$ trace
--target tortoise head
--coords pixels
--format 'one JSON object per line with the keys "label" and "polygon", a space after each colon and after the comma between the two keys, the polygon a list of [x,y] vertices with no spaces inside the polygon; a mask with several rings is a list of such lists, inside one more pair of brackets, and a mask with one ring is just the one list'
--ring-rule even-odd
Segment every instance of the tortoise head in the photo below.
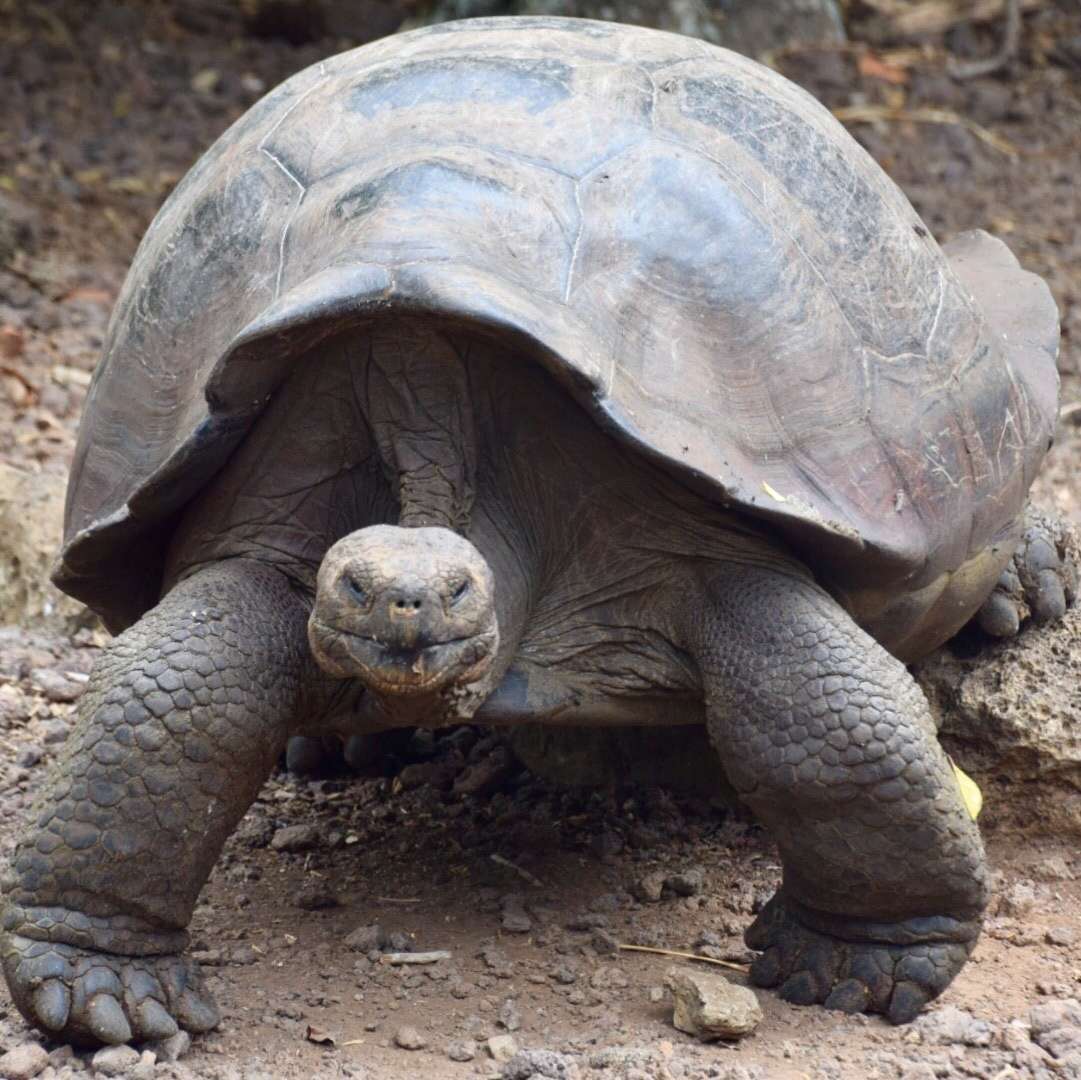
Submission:
{"label": "tortoise head", "polygon": [[380,695],[415,696],[465,689],[487,675],[495,659],[499,636],[494,600],[494,577],[485,559],[472,543],[448,528],[377,525],[351,533],[329,548],[318,571],[316,599],[309,621],[309,641],[317,662],[328,674],[340,678],[356,678]]}

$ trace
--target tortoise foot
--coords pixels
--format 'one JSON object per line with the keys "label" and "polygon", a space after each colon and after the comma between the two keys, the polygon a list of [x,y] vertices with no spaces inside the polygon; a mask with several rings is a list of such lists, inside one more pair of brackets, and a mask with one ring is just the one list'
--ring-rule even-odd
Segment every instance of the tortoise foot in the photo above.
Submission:
{"label": "tortoise foot", "polygon": [[[858,919],[845,920],[835,916],[814,916],[805,909],[788,903],[780,892],[771,899],[744,936],[749,947],[763,952],[752,965],[751,980],[760,987],[777,988],[780,998],[796,1005],[820,1004],[839,1011],[880,1013],[896,1024],[911,1022],[926,1004],[942,992],[965,963],[978,933],[979,924],[946,917],[917,919],[895,924],[874,924]],[[830,931],[807,926],[808,919],[830,925]]]}
{"label": "tortoise foot", "polygon": [[1061,522],[1030,506],[1026,512],[1022,539],[1010,563],[1003,572],[994,590],[981,607],[977,617],[982,630],[994,637],[1009,637],[1015,635],[1027,617],[1038,623],[1045,623],[1062,617],[1076,596],[1077,572],[1067,552],[1066,530]]}
{"label": "tortoise foot", "polygon": [[37,940],[8,933],[0,939],[3,966],[14,1001],[28,1021],[60,1041],[85,1046],[106,1045],[168,1038],[182,1028],[194,1034],[215,1028],[220,1020],[218,1008],[203,986],[198,964],[185,955],[122,956]]}

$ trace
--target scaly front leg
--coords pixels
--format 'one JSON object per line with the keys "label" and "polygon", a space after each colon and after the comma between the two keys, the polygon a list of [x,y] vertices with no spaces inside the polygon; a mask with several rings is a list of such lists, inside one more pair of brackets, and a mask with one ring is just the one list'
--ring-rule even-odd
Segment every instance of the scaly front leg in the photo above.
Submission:
{"label": "scaly front leg", "polygon": [[783,864],[783,885],[747,933],[748,945],[765,951],[752,968],[752,978],[795,1004],[825,1003],[830,1008],[884,1013],[896,1023],[911,1020],[927,1001],[939,994],[962,967],[977,938],[987,890],[982,848],[975,824],[965,810],[952,767],[938,744],[926,701],[906,669],[857,626],[835,601],[797,570],[735,565],[705,582],[703,606],[691,613],[685,641],[701,667],[707,700],[709,731],[734,786],[776,837]]}
{"label": "scaly front leg", "polygon": [[79,722],[36,807],[32,827],[19,845],[4,884],[5,904],[0,932],[0,958],[14,1000],[28,1020],[57,1038],[82,1044],[115,1043],[212,1028],[218,1021],[217,1009],[201,986],[197,965],[183,954],[192,909],[223,844],[256,795],[284,746],[310,663],[306,642],[306,607],[281,573],[241,559],[202,569],[175,587],[156,607],[110,644],[95,668],[79,708]]}

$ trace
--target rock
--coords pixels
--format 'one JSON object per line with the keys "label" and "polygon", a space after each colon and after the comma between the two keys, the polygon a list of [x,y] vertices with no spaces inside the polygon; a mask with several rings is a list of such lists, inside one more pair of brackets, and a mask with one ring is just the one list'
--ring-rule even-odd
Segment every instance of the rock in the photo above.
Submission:
{"label": "rock", "polygon": [[[1081,712],[1077,704],[1077,688],[1081,683],[1081,604],[1076,604],[1059,620],[998,643],[985,643],[972,655],[960,656],[947,645],[916,667],[916,674],[941,725],[940,736],[946,748],[982,788],[985,796],[981,824],[1059,835],[1081,836]],[[1072,539],[1070,549],[1079,564],[1079,545]]]}
{"label": "rock", "polygon": [[1076,927],[1068,926],[1051,927],[1047,932],[1045,936],[1047,943],[1052,945],[1068,947],[1077,943],[1079,939],[1079,933]]}
{"label": "rock", "polygon": [[521,934],[528,933],[533,929],[533,919],[520,907],[508,906],[503,913],[501,921],[501,926],[503,930],[509,933]]}
{"label": "rock", "polygon": [[0,463],[0,623],[47,624],[70,630],[86,614],[84,607],[61,593],[50,582],[51,563],[61,542],[66,479],[62,473],[45,472],[31,473]]}
{"label": "rock", "polygon": [[1016,917],[1025,916],[1035,908],[1037,900],[1037,894],[1032,882],[1027,880],[1021,880],[1012,885],[1001,897],[998,906],[998,914]]}
{"label": "rock", "polygon": [[416,1027],[406,1025],[398,1028],[394,1035],[394,1042],[398,1047],[408,1050],[420,1050],[427,1046],[427,1040]]}
{"label": "rock", "polygon": [[276,831],[271,840],[271,846],[274,850],[291,853],[309,851],[318,846],[320,835],[319,829],[314,824],[299,824],[281,828]]}
{"label": "rock", "polygon": [[30,1080],[42,1072],[49,1063],[49,1056],[43,1047],[35,1043],[27,1043],[16,1047],[0,1056],[0,1076],[5,1080]]}
{"label": "rock", "polygon": [[379,923],[359,927],[346,936],[344,943],[347,948],[354,952],[367,953],[380,950],[385,946],[387,939],[386,935]]}
{"label": "rock", "polygon": [[1057,855],[1048,857],[1031,867],[1032,876],[1037,880],[1046,882],[1061,881],[1075,881],[1075,875],[1063,856]]}
{"label": "rock", "polygon": [[450,1060],[458,1062],[468,1062],[475,1059],[477,1049],[475,1041],[470,1040],[454,1040],[446,1046],[446,1055]]}
{"label": "rock", "polygon": [[580,1073],[578,1066],[574,1059],[551,1050],[521,1050],[504,1064],[500,1074],[501,1080],[567,1080],[578,1080]]}
{"label": "rock", "polygon": [[665,880],[665,885],[678,895],[683,896],[691,896],[696,895],[702,891],[705,881],[705,871],[700,867],[692,867],[673,875],[668,876]]}
{"label": "rock", "polygon": [[325,910],[341,906],[341,900],[325,881],[315,880],[304,885],[297,893],[294,898],[294,905],[304,910]]}
{"label": "rock", "polygon": [[507,1063],[518,1053],[518,1044],[514,1037],[510,1034],[493,1036],[486,1040],[486,1048],[493,1061],[499,1064]]}
{"label": "rock", "polygon": [[120,1077],[129,1075],[134,1068],[139,1065],[141,1056],[139,1052],[129,1045],[106,1046],[94,1054],[91,1063],[95,1070],[107,1077]]}
{"label": "rock", "polygon": [[510,1033],[521,1029],[522,1019],[518,1004],[513,999],[507,998],[501,1007],[498,1016],[498,1024]]}
{"label": "rock", "polygon": [[77,680],[70,678],[52,668],[38,668],[31,671],[31,679],[34,684],[44,695],[50,701],[58,703],[67,703],[74,702],[82,693],[85,684]]}
{"label": "rock", "polygon": [[1081,1026],[1065,1026],[1046,1031],[1034,1036],[1034,1041],[1057,1059],[1066,1059],[1076,1055],[1081,1056]]}
{"label": "rock", "polygon": [[1061,1027],[1081,1026],[1081,1002],[1073,998],[1063,998],[1047,1001],[1032,1007],[1029,1013],[1029,1023],[1033,1039],[1038,1041],[1037,1036]]}
{"label": "rock", "polygon": [[994,1031],[990,1024],[973,1016],[970,1012],[951,1005],[945,1005],[932,1012],[924,1014],[917,1019],[913,1026],[925,1043],[936,1045],[990,1046],[994,1038]]}
{"label": "rock", "polygon": [[632,883],[630,890],[632,894],[641,901],[649,903],[659,902],[662,896],[666,875],[660,871],[655,871],[646,874]]}
{"label": "rock", "polygon": [[191,1037],[188,1032],[181,1030],[169,1038],[147,1044],[147,1048],[151,1050],[159,1061],[169,1063],[176,1063],[190,1051],[192,1043]]}
{"label": "rock", "polygon": [[152,1051],[144,1049],[140,1056],[140,1060],[126,1075],[132,1080],[153,1080],[156,1072],[156,1056]]}
{"label": "rock", "polygon": [[455,795],[461,797],[482,797],[493,793],[505,784],[515,772],[515,764],[506,748],[498,745],[489,754],[470,764],[466,768],[455,780],[452,789]]}
{"label": "rock", "polygon": [[673,1025],[678,1029],[704,1040],[723,1038],[738,1038],[753,1031],[762,1020],[763,1015],[754,992],[747,988],[733,984],[720,975],[674,966],[666,971],[665,984],[674,997]]}

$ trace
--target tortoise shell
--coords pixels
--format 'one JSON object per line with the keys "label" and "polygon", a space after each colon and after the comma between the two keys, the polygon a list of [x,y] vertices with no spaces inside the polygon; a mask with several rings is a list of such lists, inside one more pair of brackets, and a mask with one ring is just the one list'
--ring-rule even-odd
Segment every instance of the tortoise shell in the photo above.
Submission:
{"label": "tortoise shell", "polygon": [[160,210],[138,251],[116,307],[87,403],[68,493],[64,544],[54,580],[119,628],[137,619],[159,596],[165,547],[179,512],[222,466],[286,374],[318,341],[366,321],[423,312],[502,338],[559,379],[602,426],[710,497],[771,522],[817,571],[837,579],[916,590],[985,547],[1015,518],[1052,434],[1057,404],[1057,313],[1045,285],[985,234],[968,234],[944,254],[897,187],[821,105],[783,77],[749,59],[699,41],[653,30],[571,19],[506,17],[445,24],[389,38],[328,59],[290,78],[241,117],[198,162]]}

